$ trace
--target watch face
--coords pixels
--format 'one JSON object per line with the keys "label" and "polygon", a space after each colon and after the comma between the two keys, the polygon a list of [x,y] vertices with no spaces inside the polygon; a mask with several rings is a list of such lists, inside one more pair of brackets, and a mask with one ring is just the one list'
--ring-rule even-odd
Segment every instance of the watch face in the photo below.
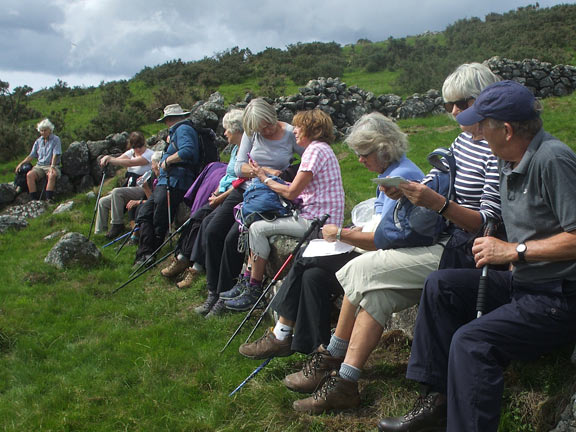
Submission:
{"label": "watch face", "polygon": [[527,248],[525,244],[524,243],[520,243],[516,248],[516,251],[519,253],[523,253],[525,252]]}

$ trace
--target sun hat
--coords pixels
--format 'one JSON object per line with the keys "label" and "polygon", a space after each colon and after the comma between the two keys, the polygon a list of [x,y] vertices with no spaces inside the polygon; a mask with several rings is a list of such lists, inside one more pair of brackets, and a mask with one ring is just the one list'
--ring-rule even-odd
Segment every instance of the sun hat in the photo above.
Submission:
{"label": "sun hat", "polygon": [[179,104],[170,104],[165,107],[163,111],[163,116],[157,120],[158,122],[163,121],[166,117],[177,116],[181,116],[186,115],[191,113],[188,111],[184,111]]}
{"label": "sun hat", "polygon": [[456,116],[458,123],[464,126],[469,126],[479,122],[487,118],[491,118],[502,121],[524,121],[536,118],[539,114],[535,107],[535,98],[532,92],[528,88],[515,81],[507,80],[494,83],[485,88],[475,101],[473,105]]}

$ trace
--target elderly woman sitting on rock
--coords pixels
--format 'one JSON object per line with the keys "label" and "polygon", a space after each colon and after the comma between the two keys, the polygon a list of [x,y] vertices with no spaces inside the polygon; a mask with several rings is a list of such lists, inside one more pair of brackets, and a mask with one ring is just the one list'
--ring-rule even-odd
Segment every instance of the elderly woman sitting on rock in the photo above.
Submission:
{"label": "elderly woman sitting on rock", "polygon": [[62,147],[60,138],[53,133],[54,129],[54,124],[47,118],[37,124],[37,129],[41,136],[34,142],[33,147],[29,155],[21,162],[16,167],[15,171],[17,174],[22,165],[28,163],[34,159],[38,160],[37,164],[27,173],[26,178],[28,190],[33,200],[37,200],[41,198],[37,188],[36,182],[47,178],[46,193],[46,199],[50,201],[53,199],[56,181],[61,175],[59,166],[62,153]]}
{"label": "elderly woman sitting on rock", "polygon": [[261,295],[263,278],[270,251],[269,238],[274,235],[284,235],[300,237],[306,232],[315,218],[320,218],[326,214],[330,216],[329,221],[339,227],[342,225],[344,216],[344,194],[339,163],[331,147],[334,140],[333,124],[329,115],[320,110],[298,112],[293,119],[294,132],[298,145],[304,148],[298,173],[291,184],[284,184],[277,181],[266,173],[257,162],[249,161],[250,165],[259,179],[273,191],[285,198],[291,200],[298,198],[302,201],[297,215],[275,219],[271,221],[261,220],[252,223],[249,228],[249,241],[252,265],[250,274],[243,277],[244,284],[241,291],[237,289],[232,292],[221,293],[221,299],[226,299],[225,306],[229,309],[240,311],[249,309]]}

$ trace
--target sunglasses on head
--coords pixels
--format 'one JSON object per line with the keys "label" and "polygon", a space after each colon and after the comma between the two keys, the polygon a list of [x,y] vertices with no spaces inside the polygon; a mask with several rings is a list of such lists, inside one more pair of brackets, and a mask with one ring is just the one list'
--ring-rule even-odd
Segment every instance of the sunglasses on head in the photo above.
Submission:
{"label": "sunglasses on head", "polygon": [[448,102],[444,103],[444,107],[447,112],[450,113],[453,111],[454,106],[456,106],[460,111],[464,111],[465,110],[469,107],[468,104],[469,101],[474,99],[476,98],[470,97],[451,102]]}

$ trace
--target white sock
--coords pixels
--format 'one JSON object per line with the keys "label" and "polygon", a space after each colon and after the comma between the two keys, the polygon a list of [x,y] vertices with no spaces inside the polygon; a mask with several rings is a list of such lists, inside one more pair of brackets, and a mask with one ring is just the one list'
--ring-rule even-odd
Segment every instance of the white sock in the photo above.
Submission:
{"label": "white sock", "polygon": [[199,272],[204,272],[204,267],[202,265],[195,262],[194,263],[192,267],[195,270]]}
{"label": "white sock", "polygon": [[293,327],[283,324],[279,321],[278,321],[275,326],[273,332],[277,340],[284,340],[292,334]]}

